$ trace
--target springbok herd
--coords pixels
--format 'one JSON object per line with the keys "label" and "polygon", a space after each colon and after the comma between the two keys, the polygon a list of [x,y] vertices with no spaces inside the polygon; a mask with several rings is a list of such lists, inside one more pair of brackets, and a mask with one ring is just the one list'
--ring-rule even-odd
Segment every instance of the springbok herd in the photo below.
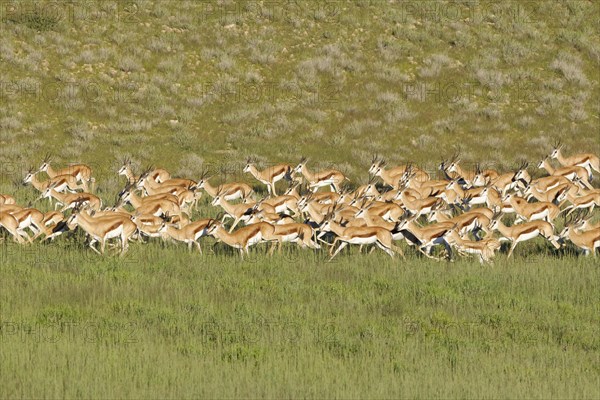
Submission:
{"label": "springbok herd", "polygon": [[[438,165],[445,179],[432,179],[427,172],[411,164],[389,167],[384,160],[375,156],[369,169],[370,181],[354,190],[348,190],[348,178],[338,170],[311,171],[303,157],[298,165],[280,164],[260,171],[249,159],[244,171],[266,186],[268,195],[258,200],[252,187],[245,183],[224,183],[213,187],[205,171],[199,181],[173,177],[164,169],[149,168],[138,176],[134,174],[130,160],[125,160],[118,173],[128,181],[114,206],[106,208],[90,188],[95,181],[90,167],[84,164],[74,164],[59,170],[52,169],[48,156],[38,170],[30,169],[23,181],[41,193],[38,200],[45,198],[55,205],[53,211],[44,213],[35,208],[17,205],[12,195],[0,195],[0,225],[17,243],[26,244],[38,239],[51,240],[63,233],[78,227],[86,233],[89,245],[96,253],[104,253],[108,239],[118,239],[122,256],[132,240],[143,242],[150,238],[187,243],[190,251],[194,245],[201,254],[200,237],[209,236],[239,250],[242,259],[251,245],[271,241],[269,255],[284,242],[294,242],[302,248],[319,249],[326,245],[332,258],[348,245],[374,245],[393,257],[398,253],[404,258],[403,250],[393,242],[404,240],[426,257],[452,259],[454,250],[461,255],[475,254],[481,262],[490,262],[504,240],[510,242],[509,258],[519,243],[541,235],[557,249],[570,242],[588,255],[600,247],[600,225],[590,221],[594,207],[600,205],[600,190],[591,186],[593,171],[600,173],[599,157],[590,153],[565,156],[561,153],[561,145],[557,143],[550,155],[539,162],[537,167],[546,171],[543,177],[532,179],[524,162],[516,171],[504,173],[478,167],[473,171],[461,168],[458,154]],[[222,208],[217,217],[193,221],[189,219],[203,191],[212,198],[212,206]],[[285,194],[277,195],[275,184],[283,179],[289,182]],[[562,220],[563,229],[558,233],[554,224],[558,217]],[[443,245],[441,252],[432,252],[436,245]],[[515,214],[508,226],[506,214]],[[39,177],[41,171],[47,174],[46,181]],[[323,187],[332,191],[319,191]]]}

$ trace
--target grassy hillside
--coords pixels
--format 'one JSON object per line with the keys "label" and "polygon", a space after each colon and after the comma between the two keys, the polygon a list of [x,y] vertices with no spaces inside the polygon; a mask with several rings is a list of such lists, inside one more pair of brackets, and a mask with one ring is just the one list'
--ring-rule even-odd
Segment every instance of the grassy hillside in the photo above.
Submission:
{"label": "grassy hillside", "polygon": [[2,83],[0,114],[0,156],[5,175],[34,163],[49,150],[61,162],[85,160],[94,164],[100,176],[114,174],[115,158],[127,154],[140,163],[154,163],[186,176],[197,173],[202,162],[218,162],[230,174],[239,171],[238,162],[253,154],[265,162],[296,161],[303,154],[313,157],[313,163],[333,163],[355,178],[364,179],[371,155],[378,152],[392,161],[416,161],[431,169],[441,156],[448,156],[460,145],[464,161],[485,161],[502,168],[511,167],[520,156],[536,161],[547,149],[550,139],[559,137],[568,145],[567,152],[589,150],[599,153],[599,77],[600,43],[597,26],[600,6],[592,1],[489,2],[328,1],[324,2],[188,1],[75,2],[61,7],[46,1],[2,2],[0,55]]}

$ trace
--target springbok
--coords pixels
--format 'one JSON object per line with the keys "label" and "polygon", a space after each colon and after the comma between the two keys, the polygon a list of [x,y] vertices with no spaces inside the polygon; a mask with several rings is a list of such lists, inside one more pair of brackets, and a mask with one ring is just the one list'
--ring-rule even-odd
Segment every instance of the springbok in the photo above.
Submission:
{"label": "springbok", "polygon": [[91,209],[99,211],[102,206],[102,202],[100,198],[90,193],[61,193],[54,190],[53,188],[49,187],[41,195],[38,199],[53,197],[56,201],[56,207],[63,206],[60,211],[63,212],[81,203],[88,204]]}
{"label": "springbok", "polygon": [[[122,165],[117,172],[121,177],[121,175],[126,177],[128,181],[128,184],[132,184],[138,181],[140,177],[135,175],[132,170],[131,160],[129,158],[125,158],[122,163]],[[148,173],[148,177],[154,181],[158,183],[163,183],[171,178],[170,172],[160,168],[150,170]]]}
{"label": "springbok", "polygon": [[204,189],[213,199],[220,192],[227,202],[239,199],[243,200],[251,198],[254,191],[247,183],[226,183],[216,186],[212,186],[209,181],[210,177],[208,177],[206,172],[202,174],[197,186],[197,189]]}
{"label": "springbok", "polygon": [[[66,220],[66,225],[71,229],[78,226],[84,230],[92,239],[89,244],[90,248],[98,254],[104,254],[106,241],[112,238],[119,238],[121,243],[121,255],[125,254],[128,248],[129,241],[137,230],[136,224],[129,218],[118,215],[94,218],[86,214],[79,206],[74,208],[73,212],[70,217]],[[100,251],[93,246],[97,241],[100,246]]]}
{"label": "springbok", "polygon": [[[401,248],[393,244],[393,238],[391,232],[384,228],[376,226],[356,227],[345,227],[335,222],[329,217],[321,227],[322,231],[330,231],[337,235],[330,249],[330,261],[344,248],[349,244],[356,244],[361,245],[370,244],[374,244],[393,258],[397,251],[404,259],[404,255]],[[341,242],[338,248],[334,251],[335,246],[337,242]]]}
{"label": "springbok", "polygon": [[74,177],[79,181],[88,185],[94,182],[94,178],[92,176],[92,169],[88,165],[84,164],[72,164],[67,167],[63,168],[59,170],[54,170],[50,164],[51,158],[48,154],[44,159],[43,162],[38,171],[41,172],[46,172],[49,177],[52,178],[63,175],[70,175]]}
{"label": "springbok", "polygon": [[31,238],[25,233],[19,230],[19,223],[16,217],[6,212],[0,212],[0,226],[6,229],[17,243],[22,244],[26,244],[25,240],[31,244]]}
{"label": "springbok", "polygon": [[480,264],[487,263],[492,264],[492,259],[494,256],[496,251],[500,249],[501,245],[500,241],[492,237],[487,237],[478,241],[473,241],[463,238],[458,231],[458,226],[450,230],[445,237],[445,238],[449,245],[455,247],[459,253],[473,254],[479,257]]}
{"label": "springbok", "polygon": [[330,186],[332,191],[340,193],[341,185],[345,180],[349,180],[344,174],[337,170],[333,169],[329,169],[317,172],[312,172],[306,167],[307,157],[302,157],[298,165],[292,170],[296,173],[301,173],[307,180],[312,191],[315,192],[321,187]]}
{"label": "springbok", "polygon": [[559,235],[560,238],[564,239],[568,239],[575,245],[583,250],[585,255],[587,256],[591,253],[596,258],[596,249],[600,247],[600,228],[583,231],[578,229],[584,225],[583,221],[578,221],[574,223],[568,223]]}
{"label": "springbok", "polygon": [[594,189],[589,182],[590,175],[587,169],[583,167],[577,166],[561,167],[555,169],[550,163],[547,157],[543,159],[538,163],[538,169],[545,169],[550,175],[555,176],[562,176],[573,182],[574,182],[576,177],[580,180],[578,182],[583,184],[587,189]]}
{"label": "springbok", "polygon": [[597,155],[590,153],[585,153],[577,154],[567,157],[562,154],[563,145],[558,141],[553,147],[553,149],[550,155],[550,158],[558,160],[561,165],[565,167],[576,166],[584,167],[588,171],[591,181],[592,174],[592,170],[600,173],[600,159]]}
{"label": "springbok", "polygon": [[272,166],[260,171],[256,168],[255,164],[249,158],[246,165],[243,170],[244,173],[249,173],[262,183],[266,185],[270,196],[275,196],[277,195],[275,187],[276,182],[277,182],[284,178],[291,179],[292,167],[290,164],[280,164]]}
{"label": "springbok", "polygon": [[228,245],[239,250],[241,258],[249,254],[249,247],[256,244],[264,241],[269,242],[281,242],[281,237],[275,233],[275,227],[269,223],[263,222],[245,226],[232,233],[228,232],[222,225],[222,221],[212,220],[208,225],[207,230],[207,234],[213,236]]}
{"label": "springbok", "polygon": [[504,237],[499,240],[506,240],[512,242],[507,258],[511,257],[515,248],[518,243],[535,238],[540,235],[550,241],[556,249],[561,248],[554,234],[553,226],[548,222],[538,220],[510,226],[510,227],[503,224],[500,219],[500,215],[498,213],[490,223],[489,230],[496,230]]}

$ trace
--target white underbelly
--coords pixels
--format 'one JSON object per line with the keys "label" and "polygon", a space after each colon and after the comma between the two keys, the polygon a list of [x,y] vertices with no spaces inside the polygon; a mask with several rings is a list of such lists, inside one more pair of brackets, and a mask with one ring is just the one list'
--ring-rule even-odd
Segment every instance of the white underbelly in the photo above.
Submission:
{"label": "white underbelly", "polygon": [[273,182],[276,182],[280,180],[285,176],[285,172],[282,173],[273,177]]}
{"label": "white underbelly", "polygon": [[291,233],[293,234],[283,235],[282,237],[282,241],[287,242],[291,242],[297,240],[299,237],[297,233]]}
{"label": "white underbelly", "polygon": [[120,226],[108,232],[107,236],[106,236],[108,239],[120,236],[123,231],[123,225],[120,225]]}
{"label": "white underbelly", "polygon": [[200,230],[202,231],[197,232],[194,238],[196,240],[201,237],[205,236],[207,232],[207,230],[205,229]]}
{"label": "white underbelly", "polygon": [[312,187],[321,187],[330,185],[334,182],[331,180],[322,180],[324,181],[319,181],[313,182],[309,185]]}
{"label": "white underbelly", "polygon": [[529,219],[532,220],[539,220],[544,218],[549,215],[549,211],[550,210],[546,209],[541,212],[536,213],[532,214],[531,215]]}
{"label": "white underbelly", "polygon": [[248,246],[251,246],[258,243],[262,240],[262,236],[259,232],[258,234],[248,240]]}
{"label": "white underbelly", "polygon": [[287,207],[285,203],[284,204],[276,206],[275,209],[276,212],[278,213],[282,213],[286,211],[287,211]]}
{"label": "white underbelly", "polygon": [[18,229],[20,230],[25,228],[31,225],[31,218],[29,215],[28,217],[20,221]]}
{"label": "white underbelly", "polygon": [[576,164],[576,166],[578,166],[582,167],[586,169],[589,175],[592,175],[591,168],[591,164],[589,160],[583,163]]}
{"label": "white underbelly", "polygon": [[239,190],[235,192],[224,196],[225,200],[230,201],[236,200],[242,197],[242,193]]}
{"label": "white underbelly", "polygon": [[480,196],[471,199],[470,204],[477,205],[481,204],[485,204],[487,200],[487,196]]}
{"label": "white underbelly", "polygon": [[537,229],[532,232],[522,235],[518,238],[518,241],[524,241],[532,239],[538,236],[539,234],[539,230]]}
{"label": "white underbelly", "polygon": [[357,245],[371,244],[375,243],[377,241],[377,237],[375,236],[371,236],[373,237],[357,238],[353,238],[345,240],[346,241],[351,244],[359,244]]}
{"label": "white underbelly", "polygon": [[57,192],[63,192],[64,190],[67,186],[66,182],[65,184],[64,182],[63,184],[55,186],[54,189]]}
{"label": "white underbelly", "polygon": [[161,233],[157,232],[150,232],[142,231],[145,235],[153,238],[158,237],[162,236],[161,235]]}
{"label": "white underbelly", "polygon": [[400,240],[404,238],[404,235],[400,232],[392,234],[393,241],[394,240]]}

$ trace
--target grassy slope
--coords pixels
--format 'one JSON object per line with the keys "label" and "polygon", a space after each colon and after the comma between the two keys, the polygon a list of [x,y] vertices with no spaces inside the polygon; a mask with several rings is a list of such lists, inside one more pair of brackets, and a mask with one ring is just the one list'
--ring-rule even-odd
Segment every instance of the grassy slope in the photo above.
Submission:
{"label": "grassy slope", "polygon": [[[85,160],[96,164],[100,174],[113,174],[114,157],[128,153],[141,163],[157,163],[181,174],[197,172],[199,162],[233,162],[254,154],[266,161],[296,161],[302,153],[324,163],[333,162],[356,178],[364,178],[371,154],[377,152],[394,161],[413,160],[432,168],[432,162],[453,152],[453,146],[461,144],[465,161],[487,161],[507,168],[522,156],[534,161],[546,151],[549,138],[561,137],[573,151],[588,149],[598,152],[599,110],[598,62],[600,43],[594,34],[599,8],[589,1],[480,3],[357,2],[301,3],[297,8],[277,3],[242,2],[217,5],[207,2],[138,2],[119,5],[110,2],[72,6],[67,10],[57,10],[43,2],[3,5],[4,16],[0,71],[5,82],[0,117],[2,147],[1,160],[25,165],[39,161],[19,154],[30,143],[48,146],[60,161]],[[40,146],[33,153],[41,158],[45,150]]]}
{"label": "grassy slope", "polygon": [[[207,162],[228,166],[226,180],[242,178],[238,161],[254,154],[266,161],[295,161],[301,154],[332,163],[364,181],[371,154],[378,151],[392,161],[413,160],[429,166],[460,143],[466,161],[488,160],[504,169],[523,156],[533,161],[546,151],[549,138],[561,137],[573,152],[585,149],[598,153],[598,60],[600,45],[594,33],[599,7],[588,1],[567,2],[528,2],[520,12],[516,2],[459,6],[470,19],[447,18],[458,3],[439,3],[434,15],[410,12],[405,3],[335,2],[319,8],[306,2],[300,10],[277,6],[269,12],[254,2],[214,9],[209,3],[134,2],[125,7],[109,2],[73,6],[67,15],[41,3],[2,4],[0,128],[0,192],[16,193],[22,203],[35,198],[32,189],[16,189],[12,183],[30,163],[37,164],[49,146],[58,163],[78,160],[94,164],[100,193],[108,203],[122,184],[114,175],[118,157],[129,153],[138,164],[154,163],[191,178]],[[190,257],[181,250],[134,246],[126,261],[101,260],[65,239],[55,246],[22,248],[2,244],[0,396],[164,396],[375,397],[598,397],[598,271],[590,260],[541,256],[525,259],[530,249],[548,249],[542,241],[517,249],[517,261],[483,269],[467,261],[447,266],[409,257],[409,263],[390,262],[382,256],[343,258],[330,266],[299,252],[266,264],[258,253],[253,264],[232,263],[233,256]],[[465,98],[455,101],[448,91],[456,85]],[[75,325],[57,334],[54,330],[59,323]],[[33,159],[22,153],[34,146]],[[215,210],[203,207],[201,213],[209,216]]]}

